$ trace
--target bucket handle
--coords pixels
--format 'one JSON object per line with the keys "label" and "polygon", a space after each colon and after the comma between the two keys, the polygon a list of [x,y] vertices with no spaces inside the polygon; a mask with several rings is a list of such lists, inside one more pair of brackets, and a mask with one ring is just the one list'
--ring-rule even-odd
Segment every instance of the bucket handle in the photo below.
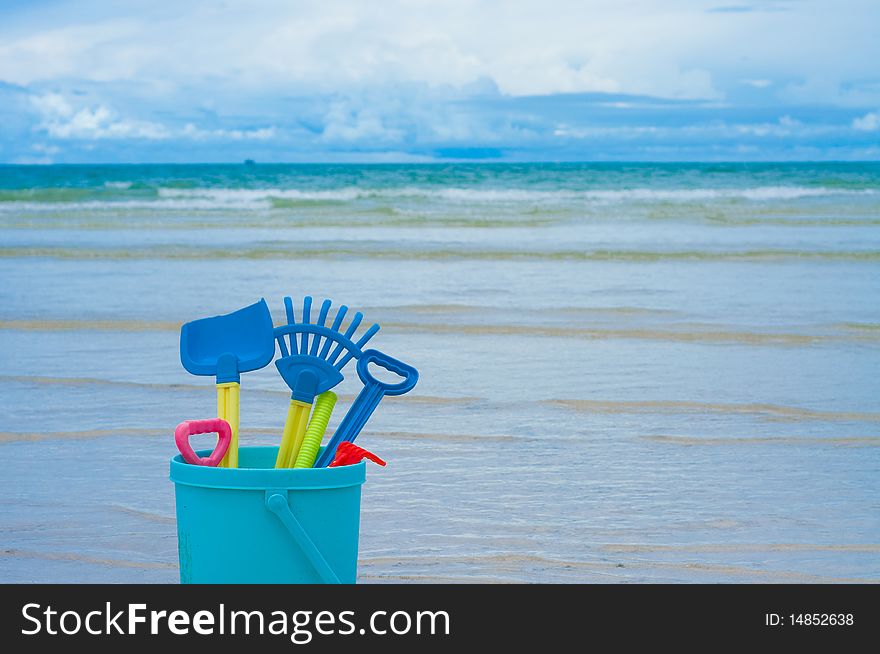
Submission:
{"label": "bucket handle", "polygon": [[275,514],[297,542],[314,568],[325,583],[340,584],[342,583],[293,513],[289,505],[286,491],[266,491],[266,507]]}

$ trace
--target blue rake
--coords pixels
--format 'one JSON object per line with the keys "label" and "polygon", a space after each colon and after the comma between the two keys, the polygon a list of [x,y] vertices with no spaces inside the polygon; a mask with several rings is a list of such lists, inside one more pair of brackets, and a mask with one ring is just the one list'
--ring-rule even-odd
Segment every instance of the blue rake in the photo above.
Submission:
{"label": "blue rake", "polygon": [[316,396],[333,388],[343,380],[342,369],[353,358],[360,358],[364,346],[381,327],[375,323],[355,342],[351,340],[363,319],[363,315],[356,311],[344,333],[340,329],[349,307],[341,305],[331,326],[325,326],[332,302],[326,298],[321,305],[316,323],[311,323],[312,297],[306,296],[303,302],[302,321],[297,323],[291,297],[285,297],[284,302],[287,324],[274,329],[273,333],[282,357],[274,362],[282,378],[291,390],[291,399],[281,443],[276,461],[276,468],[293,467],[306,430],[310,411]]}

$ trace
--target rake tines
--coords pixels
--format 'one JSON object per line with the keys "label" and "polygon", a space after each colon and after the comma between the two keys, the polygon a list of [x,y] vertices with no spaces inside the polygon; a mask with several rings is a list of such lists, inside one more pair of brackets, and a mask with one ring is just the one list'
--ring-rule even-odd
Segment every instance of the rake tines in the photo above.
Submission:
{"label": "rake tines", "polygon": [[287,322],[287,326],[275,330],[275,335],[282,357],[305,355],[324,360],[339,371],[355,356],[359,356],[362,348],[380,329],[379,324],[374,324],[367,329],[356,343],[351,340],[363,320],[363,314],[356,311],[344,333],[340,330],[349,307],[341,305],[336,314],[331,327],[325,326],[332,303],[330,299],[324,300],[319,311],[317,322],[312,325],[311,318],[312,296],[305,296],[303,300],[302,321],[298,323],[290,296],[283,298]]}

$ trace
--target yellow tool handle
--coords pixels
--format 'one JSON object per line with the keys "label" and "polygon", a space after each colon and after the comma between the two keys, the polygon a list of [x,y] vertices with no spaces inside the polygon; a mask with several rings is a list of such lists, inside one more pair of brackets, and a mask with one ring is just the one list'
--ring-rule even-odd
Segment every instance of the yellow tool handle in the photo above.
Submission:
{"label": "yellow tool handle", "polygon": [[283,431],[282,440],[276,460],[275,468],[287,468],[292,467],[303,439],[308,423],[311,404],[306,403],[291,399]]}
{"label": "yellow tool handle", "polygon": [[296,418],[296,422],[293,434],[294,438],[292,446],[285,465],[286,468],[292,468],[300,450],[308,424],[312,405],[304,403],[296,402],[300,405]]}
{"label": "yellow tool handle", "polygon": [[231,438],[229,447],[226,454],[220,462],[219,467],[238,468],[239,421],[240,417],[240,384],[236,382],[228,382],[217,384],[217,397],[218,417],[227,421],[231,429]]}
{"label": "yellow tool handle", "polygon": [[317,396],[312,417],[308,424],[303,441],[293,467],[298,468],[311,468],[314,464],[333,409],[337,400],[336,394],[331,391],[327,391]]}

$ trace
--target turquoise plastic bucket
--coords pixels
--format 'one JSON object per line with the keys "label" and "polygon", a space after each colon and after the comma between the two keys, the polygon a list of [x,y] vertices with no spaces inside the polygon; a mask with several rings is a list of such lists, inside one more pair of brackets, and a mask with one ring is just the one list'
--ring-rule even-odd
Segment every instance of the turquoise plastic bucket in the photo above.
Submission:
{"label": "turquoise plastic bucket", "polygon": [[[181,583],[356,583],[361,487],[365,480],[365,464],[327,468],[297,469],[274,469],[278,447],[242,447],[239,451],[239,468],[231,469],[189,465],[178,455],[171,460],[170,477],[175,486]],[[203,457],[210,452],[198,452]]]}

